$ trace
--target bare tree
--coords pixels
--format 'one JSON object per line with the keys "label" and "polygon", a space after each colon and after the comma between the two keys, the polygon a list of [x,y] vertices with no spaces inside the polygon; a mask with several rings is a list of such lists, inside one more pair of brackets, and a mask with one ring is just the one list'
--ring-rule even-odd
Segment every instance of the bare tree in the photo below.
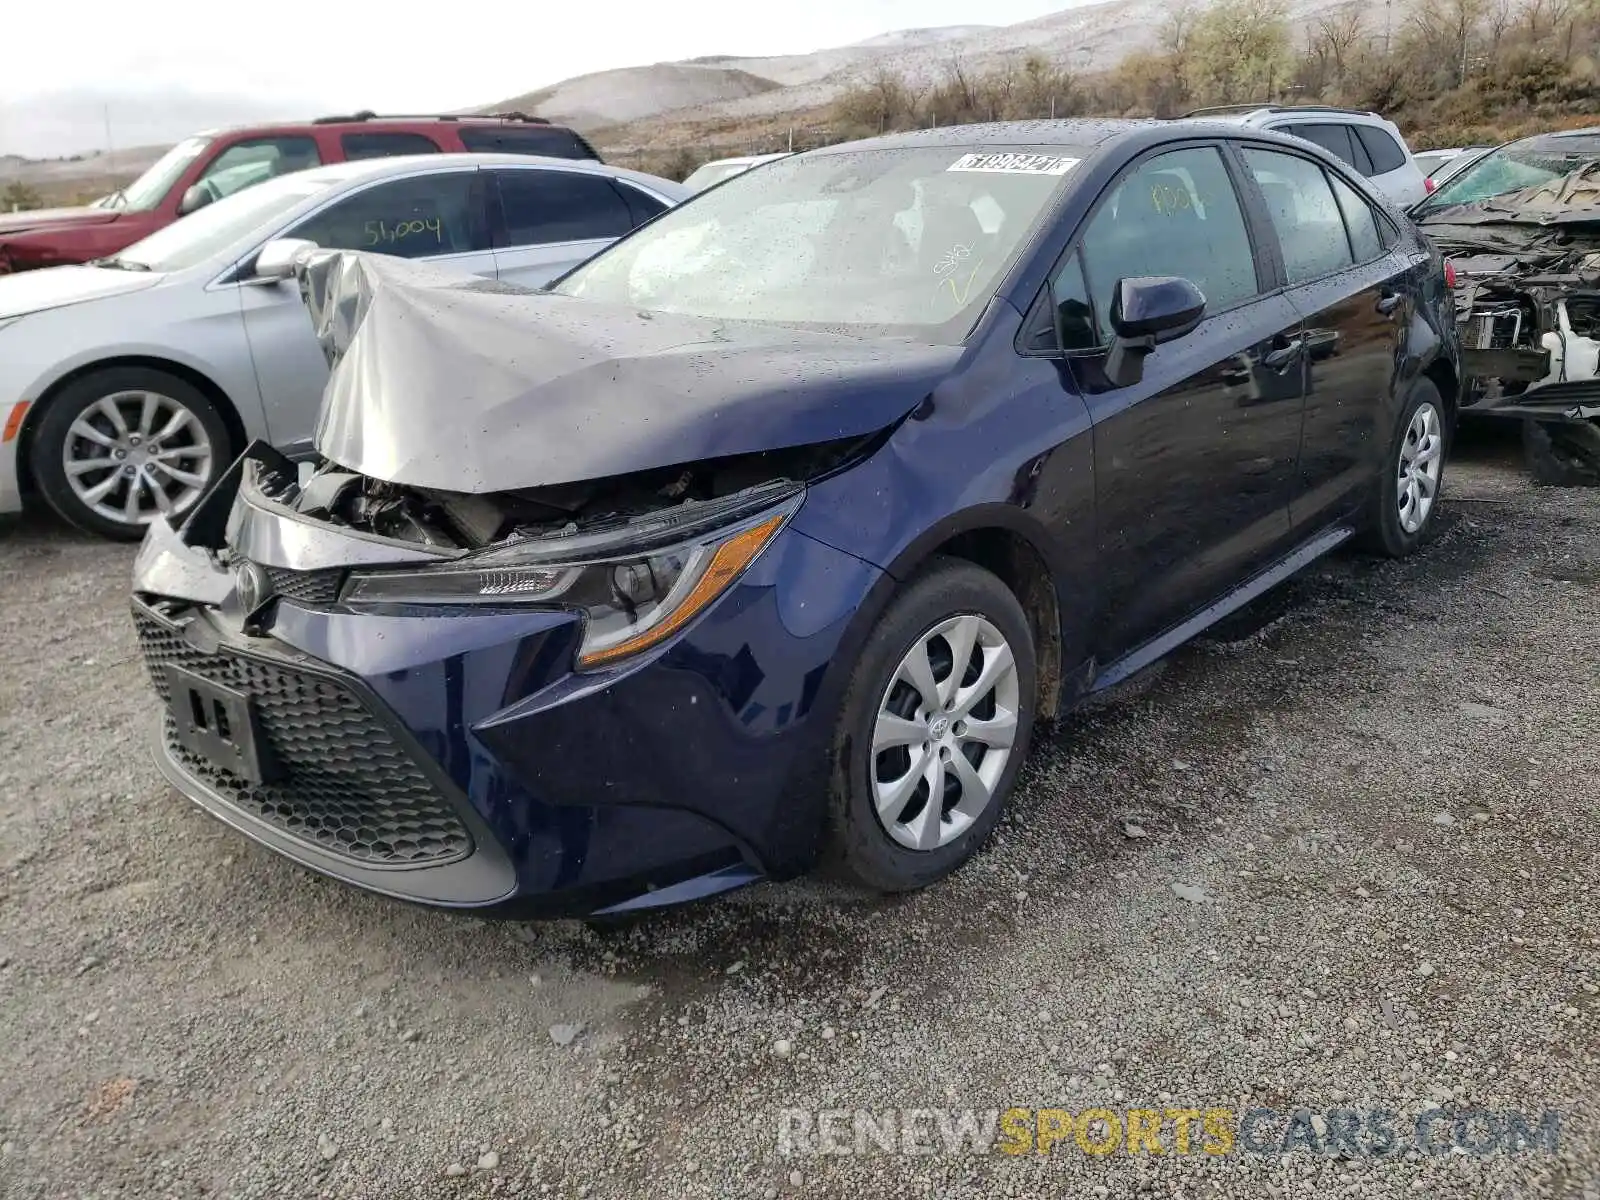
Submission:
{"label": "bare tree", "polygon": [[1307,49],[1317,60],[1324,74],[1341,88],[1344,83],[1353,52],[1361,43],[1365,34],[1362,13],[1358,7],[1351,5],[1320,16],[1313,23]]}
{"label": "bare tree", "polygon": [[1413,10],[1409,18],[1410,29],[1428,60],[1444,68],[1450,87],[1459,86],[1466,77],[1470,49],[1486,14],[1489,0],[1423,0]]}
{"label": "bare tree", "polygon": [[1484,28],[1490,56],[1496,55],[1517,16],[1508,0],[1489,0],[1487,11],[1484,18]]}

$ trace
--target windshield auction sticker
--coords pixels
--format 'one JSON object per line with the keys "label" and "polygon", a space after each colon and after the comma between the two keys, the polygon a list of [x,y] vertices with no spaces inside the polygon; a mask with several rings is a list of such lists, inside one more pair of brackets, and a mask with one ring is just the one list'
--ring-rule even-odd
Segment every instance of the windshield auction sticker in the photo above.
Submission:
{"label": "windshield auction sticker", "polygon": [[970,153],[961,157],[945,170],[953,172],[974,172],[1051,175],[1059,176],[1065,174],[1081,160],[1075,158],[1019,153],[1002,153],[992,154]]}

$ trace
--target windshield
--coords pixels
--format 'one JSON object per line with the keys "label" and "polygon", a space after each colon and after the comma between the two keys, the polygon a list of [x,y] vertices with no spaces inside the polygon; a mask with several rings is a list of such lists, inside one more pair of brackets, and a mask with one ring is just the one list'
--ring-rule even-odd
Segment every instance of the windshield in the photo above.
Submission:
{"label": "windshield", "polygon": [[174,184],[183,174],[188,167],[210,144],[210,140],[202,137],[191,137],[173,147],[133,182],[107,199],[109,207],[125,208],[135,211],[150,211],[159,206]]}
{"label": "windshield", "polygon": [[765,321],[858,333],[906,336],[934,342],[959,342],[967,335],[1007,267],[1079,158],[1070,149],[979,153],[956,147],[826,152],[780,160],[741,175],[669,212],[558,282],[554,291],[602,302],[715,319]]}
{"label": "windshield", "polygon": [[1483,155],[1464,168],[1449,175],[1427,199],[1414,210],[1417,215],[1431,214],[1453,206],[1478,202],[1492,197],[1534,186],[1567,175],[1584,164],[1600,158],[1600,137],[1547,138],[1541,137],[1509,145]]}
{"label": "windshield", "polygon": [[325,189],[329,184],[295,173],[252,187],[220,200],[160,230],[122,251],[112,262],[163,272],[180,271],[208,260],[287,213],[305,199]]}

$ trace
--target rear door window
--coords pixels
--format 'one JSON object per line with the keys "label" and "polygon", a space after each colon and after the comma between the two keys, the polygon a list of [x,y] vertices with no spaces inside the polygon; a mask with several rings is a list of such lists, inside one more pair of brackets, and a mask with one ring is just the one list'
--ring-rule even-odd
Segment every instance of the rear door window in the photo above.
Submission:
{"label": "rear door window", "polygon": [[1109,329],[1109,305],[1118,279],[1149,276],[1181,276],[1195,283],[1206,297],[1208,314],[1230,307],[1259,293],[1253,250],[1238,199],[1219,152],[1210,146],[1162,153],[1141,164],[1119,182],[1088,224],[1082,242],[1083,264],[1096,321],[1083,328]]}
{"label": "rear door window", "polygon": [[1353,126],[1352,131],[1366,151],[1372,161],[1372,174],[1383,174],[1402,168],[1406,161],[1406,153],[1392,135],[1385,130],[1369,126]]}
{"label": "rear door window", "polygon": [[585,142],[569,130],[553,127],[525,126],[492,126],[463,124],[457,129],[466,151],[522,154],[577,159],[594,159],[598,157]]}
{"label": "rear door window", "polygon": [[433,140],[419,133],[393,131],[389,132],[374,132],[346,133],[341,136],[341,147],[346,159],[352,161],[393,156],[434,153],[440,152],[440,147]]}
{"label": "rear door window", "polygon": [[1258,184],[1279,242],[1289,284],[1312,280],[1353,265],[1350,240],[1346,232],[1345,220],[1328,178],[1321,166],[1311,160],[1274,151],[1246,149],[1241,152],[1247,168]]}
{"label": "rear door window", "polygon": [[508,247],[615,238],[630,232],[636,222],[624,199],[606,176],[562,170],[527,169],[496,171],[504,223],[503,247]]}
{"label": "rear door window", "polygon": [[657,215],[669,206],[664,202],[631,185],[619,181],[613,184],[629,209],[633,226],[639,225]]}
{"label": "rear door window", "polygon": [[1377,218],[1370,205],[1353,188],[1334,175],[1331,180],[1338,204],[1344,218],[1355,262],[1364,263],[1380,257],[1384,251]]}
{"label": "rear door window", "polygon": [[410,259],[488,250],[488,240],[476,170],[434,173],[380,183],[343,198],[308,219],[286,236],[310,239],[322,248],[364,250]]}
{"label": "rear door window", "polygon": [[1285,127],[1285,131],[1322,147],[1343,161],[1362,170],[1362,163],[1358,161],[1356,151],[1352,143],[1349,127],[1343,124],[1319,123],[1315,124],[1298,124]]}

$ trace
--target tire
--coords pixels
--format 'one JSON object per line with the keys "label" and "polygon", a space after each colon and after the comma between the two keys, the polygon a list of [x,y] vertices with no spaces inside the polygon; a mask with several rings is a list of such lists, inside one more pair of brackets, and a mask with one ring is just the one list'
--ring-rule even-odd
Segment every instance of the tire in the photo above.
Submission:
{"label": "tire", "polygon": [[[939,558],[913,577],[890,603],[863,648],[848,684],[830,747],[829,870],[848,881],[881,893],[919,889],[949,874],[975,854],[993,831],[1027,753],[1037,699],[1034,641],[1027,616],[1013,593],[994,574],[963,560]],[[933,719],[926,719],[925,691],[908,683],[902,668],[909,652],[924,646],[937,706],[944,699],[956,704],[954,713],[935,706]],[[875,749],[880,708],[901,719],[901,736],[922,725],[927,741]],[[963,680],[974,690],[961,699],[962,686],[948,690],[956,648],[970,630],[973,648]],[[892,795],[891,782],[911,781],[907,801],[880,820],[877,788]],[[996,743],[1007,711],[1015,713],[1009,749],[971,735],[979,720],[998,721],[988,732]],[[981,677],[985,664],[1004,662],[997,639],[1011,650],[1012,671],[999,673],[997,686],[988,687]],[[937,828],[931,825],[929,770],[945,783]],[[930,842],[924,849],[905,844],[900,838]],[[961,719],[964,704],[971,704],[972,723]],[[953,765],[956,755],[964,756],[965,774]]]}
{"label": "tire", "polygon": [[[1361,542],[1368,551],[1379,555],[1397,559],[1411,554],[1431,537],[1442,490],[1451,437],[1448,413],[1436,385],[1425,377],[1417,380],[1397,417],[1368,505]],[[1408,465],[1414,461],[1419,445],[1433,455],[1418,470],[1418,491],[1410,492],[1409,505],[1419,504],[1425,490],[1420,480],[1424,477],[1431,479],[1432,491],[1420,509],[1420,521],[1413,527],[1409,527],[1419,509],[1401,505],[1408,492]],[[1420,444],[1417,436],[1419,427],[1428,431]]]}
{"label": "tire", "polygon": [[1545,422],[1529,419],[1523,423],[1523,441],[1525,460],[1535,481],[1544,485],[1564,487],[1600,487],[1600,427],[1593,423]]}
{"label": "tire", "polygon": [[[140,367],[117,367],[97,371],[72,381],[49,400],[30,440],[29,464],[39,491],[61,518],[86,531],[117,540],[137,540],[162,509],[156,497],[158,490],[174,517],[184,513],[230,464],[233,453],[228,427],[214,403],[193,385],[163,370]],[[68,472],[68,455],[78,467],[104,457],[108,467]],[[159,458],[148,456],[152,433],[167,437],[157,442]],[[118,431],[112,414],[120,415],[124,428]],[[131,510],[126,497],[137,487]]]}

